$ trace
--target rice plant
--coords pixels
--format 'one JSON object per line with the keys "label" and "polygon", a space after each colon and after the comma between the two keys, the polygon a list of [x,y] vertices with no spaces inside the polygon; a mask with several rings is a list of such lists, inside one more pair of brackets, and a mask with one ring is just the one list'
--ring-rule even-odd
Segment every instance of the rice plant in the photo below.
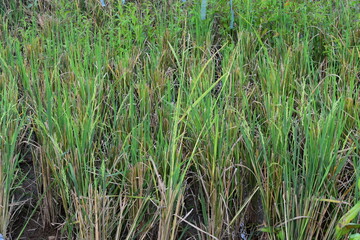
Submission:
{"label": "rice plant", "polygon": [[[0,135],[1,182],[0,197],[0,233],[7,239],[189,239],[356,239],[358,230],[360,109],[359,83],[360,79],[360,29],[358,1],[281,1],[277,0],[261,1],[238,0],[204,1],[117,1],[110,0],[40,1],[2,1],[0,29],[0,114],[1,118]],[[25,158],[33,171],[33,184],[37,193],[26,207],[16,194],[18,190],[30,195],[22,182],[30,182],[23,163]]]}

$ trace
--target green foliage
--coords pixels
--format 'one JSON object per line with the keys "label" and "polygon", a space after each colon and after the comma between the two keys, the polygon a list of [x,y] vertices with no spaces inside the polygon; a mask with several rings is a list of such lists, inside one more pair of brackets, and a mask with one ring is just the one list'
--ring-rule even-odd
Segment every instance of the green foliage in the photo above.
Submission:
{"label": "green foliage", "polygon": [[[340,239],[346,235],[351,231],[355,229],[359,229],[360,228],[360,224],[355,224],[351,223],[353,220],[359,216],[360,208],[360,202],[358,202],[345,214],[342,216],[338,223],[336,227],[336,233],[337,239]],[[358,234],[352,234],[349,239],[357,239],[359,238]],[[358,185],[359,185],[360,185],[360,182],[359,180]]]}
{"label": "green foliage", "polygon": [[[358,228],[359,189],[360,127],[359,71],[359,7],[352,1],[327,1],[233,0],[234,26],[230,28],[232,20],[229,0],[207,1],[206,19],[201,20],[201,1],[119,1],[106,1],[106,7],[102,7],[99,1],[40,1],[6,1],[1,11],[0,32],[0,110],[1,206],[0,221],[1,233],[9,237],[14,231],[13,223],[18,199],[14,198],[16,188],[21,184],[21,161],[28,146],[32,157],[30,162],[38,175],[36,182],[41,194],[32,212],[41,211],[42,221],[46,226],[57,222],[61,237],[73,239],[231,239],[244,237],[248,239],[358,239],[358,234],[351,230]],[[24,140],[23,131],[30,135]]]}

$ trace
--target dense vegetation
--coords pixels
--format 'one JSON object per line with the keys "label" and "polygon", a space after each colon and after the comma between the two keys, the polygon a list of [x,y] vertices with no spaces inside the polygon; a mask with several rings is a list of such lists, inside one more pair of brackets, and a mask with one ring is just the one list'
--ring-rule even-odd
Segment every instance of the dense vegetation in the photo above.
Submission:
{"label": "dense vegetation", "polygon": [[[202,239],[285,239],[292,240],[329,239],[360,239],[358,230],[360,203],[360,5],[359,0],[241,0],[177,1],[173,0],[133,1],[105,1],[106,7],[96,0],[0,0],[0,232],[8,239],[39,239],[56,236],[60,239],[157,239],[161,240]],[[34,222],[38,223],[36,232],[29,233]]]}

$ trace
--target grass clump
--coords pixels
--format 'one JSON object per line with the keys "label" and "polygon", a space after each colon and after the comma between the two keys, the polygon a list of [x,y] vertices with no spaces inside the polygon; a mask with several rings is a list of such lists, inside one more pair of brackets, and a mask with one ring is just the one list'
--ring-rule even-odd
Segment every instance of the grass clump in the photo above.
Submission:
{"label": "grass clump", "polygon": [[[57,238],[76,239],[330,239],[356,237],[359,175],[360,99],[359,8],[356,1],[254,1],[244,0],[222,1],[40,1],[2,1],[0,29],[0,99],[1,107],[0,146],[1,162],[0,219],[1,233],[9,239],[29,236],[26,223],[18,232],[15,218],[24,213],[21,198],[16,197],[16,191],[28,177],[24,172],[23,159],[30,155],[28,162],[34,170],[37,194],[27,220],[36,215],[43,229],[55,229]],[[42,235],[36,239],[54,236]]]}

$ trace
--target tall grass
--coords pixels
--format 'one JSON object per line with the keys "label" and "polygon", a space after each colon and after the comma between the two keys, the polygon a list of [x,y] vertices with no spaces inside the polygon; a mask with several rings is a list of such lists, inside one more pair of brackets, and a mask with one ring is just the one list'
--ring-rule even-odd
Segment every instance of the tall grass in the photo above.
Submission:
{"label": "tall grass", "polygon": [[21,113],[21,106],[19,106],[22,102],[17,89],[16,76],[12,73],[13,66],[7,64],[14,60],[11,56],[5,57],[5,53],[9,52],[10,48],[1,48],[0,59],[1,68],[0,77],[0,91],[1,95],[0,102],[0,166],[0,181],[1,185],[0,192],[0,230],[3,236],[5,237],[9,236],[8,227],[10,225],[13,215],[19,207],[20,203],[15,200],[15,190],[21,185],[22,179],[19,173],[19,164],[21,160],[18,146],[23,142],[22,132],[25,120],[25,117]]}
{"label": "tall grass", "polygon": [[336,239],[338,222],[360,200],[356,185],[359,180],[359,128],[360,124],[359,71],[359,10],[354,1],[286,1],[223,1],[126,2],[106,1],[106,9],[97,1],[20,2],[5,2],[0,25],[2,47],[0,51],[1,129],[1,210],[1,234],[11,235],[15,201],[12,190],[20,183],[19,171],[21,131],[26,128],[33,134],[32,163],[38,175],[37,184],[43,197],[38,199],[44,226],[58,225],[59,236],[73,239]]}

